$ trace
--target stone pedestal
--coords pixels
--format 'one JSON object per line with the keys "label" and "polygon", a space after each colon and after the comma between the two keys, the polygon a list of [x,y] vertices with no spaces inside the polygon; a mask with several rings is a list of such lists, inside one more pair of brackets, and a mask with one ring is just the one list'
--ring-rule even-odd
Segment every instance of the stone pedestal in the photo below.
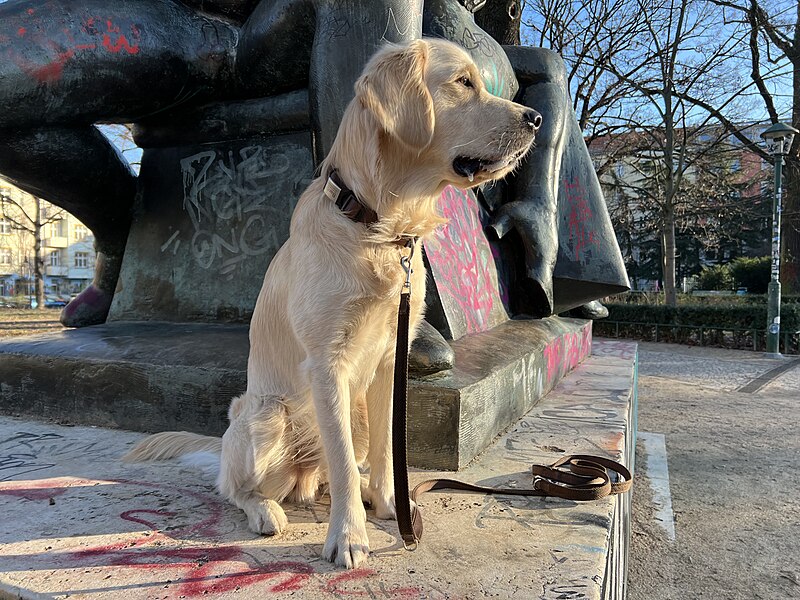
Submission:
{"label": "stone pedestal", "polygon": [[[198,323],[116,322],[99,326],[0,341],[0,378],[0,411],[6,414],[31,416],[63,422],[114,427],[136,431],[187,430],[221,436],[227,426],[227,409],[231,398],[245,390],[248,348],[248,326]],[[410,387],[408,424],[411,465],[427,468],[461,469],[522,415],[589,354],[591,343],[591,322],[555,317],[539,321],[509,321],[489,331],[452,342],[458,366],[451,372],[413,381]]]}
{"label": "stone pedestal", "polygon": [[288,236],[290,218],[297,200],[313,177],[310,132],[274,136],[252,136],[246,140],[212,144],[148,149],[143,156],[137,209],[127,246],[121,276],[108,321],[135,320],[230,322],[248,323],[268,264]]}

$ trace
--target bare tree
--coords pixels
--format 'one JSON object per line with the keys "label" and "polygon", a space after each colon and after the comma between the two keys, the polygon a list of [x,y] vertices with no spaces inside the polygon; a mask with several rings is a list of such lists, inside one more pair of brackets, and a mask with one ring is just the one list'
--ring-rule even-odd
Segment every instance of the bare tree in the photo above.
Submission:
{"label": "bare tree", "polygon": [[[31,210],[18,200],[5,193],[0,193],[0,215],[11,224],[11,229],[33,236],[34,243],[33,256],[26,258],[26,262],[31,261],[28,266],[33,272],[37,308],[42,309],[45,303],[42,250],[42,228],[49,224],[63,219],[65,214],[64,209],[45,210],[43,205],[44,201],[37,197],[33,197],[33,209]],[[45,206],[52,207],[49,203]]]}
{"label": "bare tree", "polygon": [[561,55],[567,67],[567,76],[576,116],[589,144],[597,138],[628,129],[626,118],[637,112],[640,103],[635,102],[628,83],[608,70],[610,64],[629,65],[628,77],[645,67],[641,54],[642,36],[646,34],[646,21],[637,3],[630,0],[584,0],[577,2],[562,0],[527,0],[523,16],[523,43],[547,47]]}
{"label": "bare tree", "polygon": [[[783,111],[791,112],[791,124],[800,130],[800,2],[776,0],[745,0],[740,2],[728,0],[710,0],[726,10],[728,20],[742,25],[748,33],[747,44],[751,84],[756,90],[772,123],[778,122]],[[782,246],[781,279],[785,292],[800,294],[800,136],[794,140],[790,155],[786,158],[784,203],[782,219]],[[783,87],[790,89],[790,107],[784,107]],[[765,152],[757,146],[757,140],[751,140],[753,150],[768,159]],[[783,85],[774,85],[774,79],[779,79]]]}
{"label": "bare tree", "polygon": [[590,142],[627,131],[626,139],[635,140],[633,148],[626,144],[610,145],[614,152],[606,152],[597,168],[601,176],[625,155],[636,157],[632,164],[641,171],[635,175],[638,199],[657,229],[661,248],[662,275],[667,304],[676,304],[676,229],[687,216],[681,205],[686,189],[686,179],[728,136],[728,131],[719,125],[719,119],[692,100],[703,100],[716,109],[740,110],[745,115],[748,97],[738,93],[743,87],[733,61],[747,35],[741,27],[721,27],[722,8],[703,0],[584,0],[580,2],[533,0],[534,16],[531,25],[535,43],[547,44],[562,55],[567,63],[576,112]]}

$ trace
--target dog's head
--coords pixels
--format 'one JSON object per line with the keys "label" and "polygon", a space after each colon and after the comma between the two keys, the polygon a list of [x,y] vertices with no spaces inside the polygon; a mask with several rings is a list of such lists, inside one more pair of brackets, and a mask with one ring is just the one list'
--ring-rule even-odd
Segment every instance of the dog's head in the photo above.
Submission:
{"label": "dog's head", "polygon": [[356,101],[374,117],[384,137],[382,151],[396,161],[402,161],[404,153],[412,159],[416,177],[436,184],[437,189],[449,184],[465,188],[503,177],[513,170],[531,147],[542,118],[536,111],[516,103],[496,97],[487,91],[477,67],[466,52],[455,44],[441,40],[416,40],[406,46],[389,46],[378,53],[369,63],[356,85]]}

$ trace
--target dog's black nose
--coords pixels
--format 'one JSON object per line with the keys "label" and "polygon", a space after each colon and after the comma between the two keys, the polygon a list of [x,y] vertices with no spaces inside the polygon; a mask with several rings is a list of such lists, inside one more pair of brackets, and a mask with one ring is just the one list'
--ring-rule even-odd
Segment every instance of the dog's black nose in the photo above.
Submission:
{"label": "dog's black nose", "polygon": [[524,115],[524,120],[528,127],[534,131],[536,131],[541,127],[542,123],[542,116],[536,111],[530,108]]}

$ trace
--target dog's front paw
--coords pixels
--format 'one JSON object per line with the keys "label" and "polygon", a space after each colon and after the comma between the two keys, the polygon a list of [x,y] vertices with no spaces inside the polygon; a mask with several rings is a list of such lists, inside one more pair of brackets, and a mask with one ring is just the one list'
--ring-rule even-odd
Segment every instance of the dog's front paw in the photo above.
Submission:
{"label": "dog's front paw", "polygon": [[[396,520],[396,507],[394,494],[388,494],[384,493],[380,490],[362,486],[362,498],[366,502],[374,509],[376,518],[384,520]],[[409,500],[412,512],[415,507],[415,503]]]}
{"label": "dog's front paw", "polygon": [[288,524],[288,520],[281,506],[273,500],[269,499],[263,499],[255,501],[245,509],[248,519],[249,527],[253,532],[269,536],[279,534]]}
{"label": "dog's front paw", "polygon": [[375,515],[378,519],[391,520],[396,519],[396,514],[395,503],[393,494],[386,496],[385,494],[381,494],[378,490],[374,490],[371,496],[371,506],[375,511]]}
{"label": "dog's front paw", "polygon": [[369,553],[369,542],[366,530],[365,522],[357,523],[346,523],[340,527],[336,526],[332,519],[322,554],[323,558],[340,566],[349,569],[357,567],[365,561]]}

